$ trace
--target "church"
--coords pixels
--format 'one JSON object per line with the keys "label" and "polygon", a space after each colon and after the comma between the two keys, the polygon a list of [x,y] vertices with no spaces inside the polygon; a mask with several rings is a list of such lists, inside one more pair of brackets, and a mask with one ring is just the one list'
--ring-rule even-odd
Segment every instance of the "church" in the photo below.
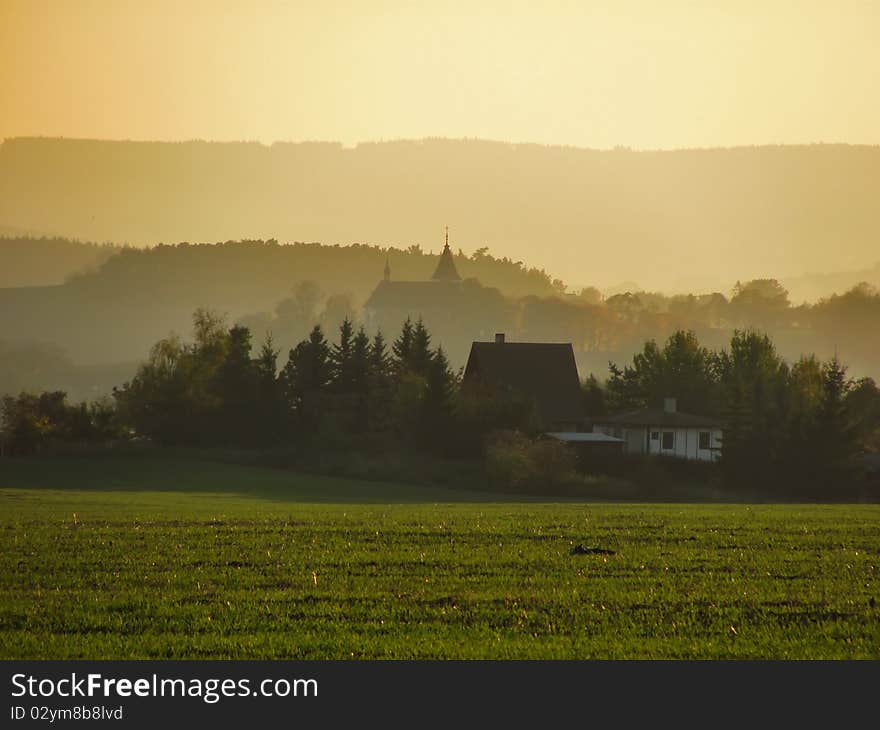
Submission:
{"label": "church", "polygon": [[365,322],[369,328],[396,328],[408,317],[416,321],[420,316],[427,321],[432,320],[447,313],[460,298],[462,287],[462,280],[455,265],[449,244],[447,227],[445,244],[437,266],[430,280],[424,281],[393,281],[390,266],[387,258],[383,277],[364,305]]}
{"label": "church", "polygon": [[394,281],[387,258],[383,277],[364,305],[364,321],[367,328],[373,331],[381,330],[390,339],[394,338],[407,318],[415,321],[421,318],[431,333],[433,346],[442,346],[454,368],[464,364],[473,341],[490,337],[498,330],[513,327],[513,307],[497,288],[482,285],[476,278],[461,278],[450,247],[447,227],[444,246],[431,279],[416,281]]}

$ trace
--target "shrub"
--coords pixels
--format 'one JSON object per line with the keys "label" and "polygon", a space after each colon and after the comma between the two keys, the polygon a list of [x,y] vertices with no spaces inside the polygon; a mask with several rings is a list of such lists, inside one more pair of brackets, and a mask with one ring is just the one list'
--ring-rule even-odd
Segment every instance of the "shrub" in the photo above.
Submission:
{"label": "shrub", "polygon": [[553,491],[580,481],[576,468],[576,455],[566,444],[551,439],[533,440],[518,431],[505,430],[493,432],[487,440],[486,453],[486,470],[489,486],[494,489],[518,491]]}

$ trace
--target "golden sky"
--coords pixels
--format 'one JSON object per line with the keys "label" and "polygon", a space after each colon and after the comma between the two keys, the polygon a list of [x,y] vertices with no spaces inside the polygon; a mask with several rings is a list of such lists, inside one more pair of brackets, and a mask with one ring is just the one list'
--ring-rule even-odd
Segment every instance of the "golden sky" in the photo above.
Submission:
{"label": "golden sky", "polygon": [[35,135],[123,139],[324,140],[358,141],[436,136],[473,137],[595,147],[671,148],[819,141],[880,144],[880,0],[687,2],[662,0],[583,2],[310,2],[145,0],[0,0],[0,137]]}

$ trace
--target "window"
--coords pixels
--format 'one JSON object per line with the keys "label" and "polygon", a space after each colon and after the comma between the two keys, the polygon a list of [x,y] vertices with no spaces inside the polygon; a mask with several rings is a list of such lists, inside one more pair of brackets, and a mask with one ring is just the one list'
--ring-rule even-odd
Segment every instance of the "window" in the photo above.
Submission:
{"label": "window", "polygon": [[711,447],[710,436],[710,432],[702,431],[699,434],[699,450],[709,450]]}
{"label": "window", "polygon": [[662,433],[662,450],[674,450],[674,432],[671,431],[667,431]]}
{"label": "window", "polygon": [[659,440],[659,432],[655,431],[652,431],[650,437],[651,441],[655,441]]}

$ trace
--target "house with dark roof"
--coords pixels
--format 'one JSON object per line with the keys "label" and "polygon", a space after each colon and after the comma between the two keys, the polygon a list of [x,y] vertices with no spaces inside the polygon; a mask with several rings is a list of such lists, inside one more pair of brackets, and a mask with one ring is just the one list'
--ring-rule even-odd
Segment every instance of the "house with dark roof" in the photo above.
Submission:
{"label": "house with dark roof", "polygon": [[667,456],[700,461],[714,461],[721,457],[723,429],[720,419],[686,413],[677,410],[676,398],[666,397],[663,408],[651,408],[626,412],[596,419],[592,431],[623,439],[625,453]]}
{"label": "house with dark roof", "polygon": [[504,333],[498,333],[493,342],[473,342],[463,377],[463,387],[474,384],[491,387],[500,393],[509,393],[533,400],[541,431],[574,432],[580,430],[583,423],[583,413],[581,388],[573,350],[570,343],[506,342]]}

